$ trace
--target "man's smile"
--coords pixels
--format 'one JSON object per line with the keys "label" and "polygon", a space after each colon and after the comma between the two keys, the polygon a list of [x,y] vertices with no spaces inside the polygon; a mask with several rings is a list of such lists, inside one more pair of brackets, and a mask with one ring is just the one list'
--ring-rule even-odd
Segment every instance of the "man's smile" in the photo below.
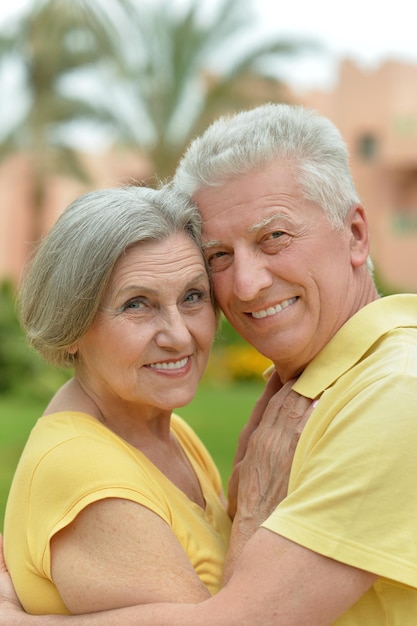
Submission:
{"label": "man's smile", "polygon": [[277,305],[271,306],[266,309],[261,310],[250,313],[255,319],[260,319],[274,315],[279,312],[286,308],[292,304],[297,300],[297,296],[292,298],[288,299]]}

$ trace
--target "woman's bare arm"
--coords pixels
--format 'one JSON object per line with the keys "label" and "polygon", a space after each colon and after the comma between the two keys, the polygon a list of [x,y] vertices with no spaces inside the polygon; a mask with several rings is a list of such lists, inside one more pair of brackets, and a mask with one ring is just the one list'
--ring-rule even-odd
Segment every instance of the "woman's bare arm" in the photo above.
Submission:
{"label": "woman's bare arm", "polygon": [[[290,467],[294,451],[301,431],[311,411],[311,402],[295,394],[288,385],[271,399],[260,424],[252,428],[240,464],[239,512],[235,521],[236,527],[228,568],[228,578],[232,571],[234,563],[248,539],[276,505],[286,494]],[[34,626],[51,624],[57,626],[74,622],[74,626],[104,626],[116,624],[193,624],[206,624],[206,604],[174,605],[163,604],[157,605],[147,604],[140,606],[75,617],[57,616],[42,617],[42,622],[35,616],[28,616],[21,611],[11,597],[11,591],[7,577],[4,573],[0,575],[0,621],[8,613],[8,626],[27,624]],[[130,601],[135,601],[135,593],[130,577],[118,571],[114,582],[115,588],[107,600],[112,607],[118,606],[116,599],[127,581]],[[84,610],[82,602],[92,603],[89,592],[82,594],[81,605],[78,597],[79,589],[65,588],[66,569],[55,571],[63,586],[65,596],[76,597],[76,605],[70,607],[75,613]],[[168,584],[167,590],[160,595],[142,589],[136,602],[172,602],[170,594],[176,590]],[[183,591],[173,599],[177,602],[198,602],[204,599],[203,594],[199,597],[183,599]],[[60,556],[61,564],[69,560],[73,550],[70,546],[67,556],[64,549]],[[149,558],[158,553],[158,547],[151,546]],[[94,533],[97,527],[93,515],[91,529]],[[97,609],[106,608],[99,604],[103,600],[97,600]],[[88,535],[83,549],[90,545]],[[2,592],[9,600],[1,602]],[[87,577],[84,583],[92,579],[86,569]],[[201,590],[195,588],[193,592],[199,596]],[[85,566],[81,561],[78,566],[79,571]],[[103,547],[99,542],[97,555]],[[229,624],[235,624],[235,616]],[[100,598],[99,587],[95,590]],[[109,540],[107,532],[105,543]],[[109,564],[114,562],[110,557]],[[254,507],[259,510],[255,514]],[[117,537],[117,527],[114,531]]]}
{"label": "woman's bare arm", "polygon": [[211,596],[195,572],[186,554],[169,526],[157,515],[145,507],[131,501],[115,498],[108,498],[90,505],[79,514],[73,523],[56,535],[51,542],[52,566],[52,577],[65,604],[71,613],[91,612],[131,605],[155,602],[197,602]]}
{"label": "woman's bare arm", "polygon": [[0,626],[126,626],[214,626],[299,626],[304,623],[313,626],[329,626],[352,605],[356,602],[375,581],[377,577],[373,574],[359,570],[326,558],[289,541],[261,527],[247,544],[238,560],[234,574],[226,587],[212,598],[197,604],[149,604],[78,616],[35,616],[26,614],[19,606],[3,563],[0,558]]}

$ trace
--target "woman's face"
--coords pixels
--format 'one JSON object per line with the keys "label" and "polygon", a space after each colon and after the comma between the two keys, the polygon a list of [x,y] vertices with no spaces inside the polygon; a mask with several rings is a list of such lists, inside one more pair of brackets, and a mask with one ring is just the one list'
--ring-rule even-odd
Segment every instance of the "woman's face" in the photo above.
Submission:
{"label": "woman's face", "polygon": [[210,298],[210,286],[203,259],[199,249],[184,233],[178,233],[162,241],[141,243],[131,248],[118,260],[104,294],[99,311],[91,328],[77,344],[79,359],[77,375],[84,388],[109,410],[122,409],[126,415],[144,407],[168,410],[188,404],[193,397],[206,366],[216,326],[215,316]]}

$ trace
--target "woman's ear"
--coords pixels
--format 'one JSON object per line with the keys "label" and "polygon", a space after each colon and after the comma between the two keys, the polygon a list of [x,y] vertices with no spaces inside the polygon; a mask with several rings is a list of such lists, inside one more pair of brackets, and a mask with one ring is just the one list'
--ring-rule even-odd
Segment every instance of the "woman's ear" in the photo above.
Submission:
{"label": "woman's ear", "polygon": [[357,267],[366,264],[369,253],[370,244],[369,237],[369,229],[366,214],[364,208],[360,205],[356,205],[352,210],[349,219],[350,220],[349,225],[351,237],[350,252],[351,250],[351,260],[352,266]]}
{"label": "woman's ear", "polygon": [[68,349],[68,353],[74,355],[78,352],[78,343],[73,343]]}

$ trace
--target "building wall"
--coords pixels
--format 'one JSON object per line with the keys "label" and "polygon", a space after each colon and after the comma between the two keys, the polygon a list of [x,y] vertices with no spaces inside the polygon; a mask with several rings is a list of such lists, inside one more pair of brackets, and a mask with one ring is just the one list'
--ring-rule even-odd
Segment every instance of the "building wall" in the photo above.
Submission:
{"label": "building wall", "polygon": [[[17,284],[25,262],[35,243],[33,230],[32,169],[29,159],[23,155],[13,155],[0,164],[0,280],[7,279]],[[148,161],[143,156],[117,152],[111,152],[104,154],[80,155],[91,181],[87,184],[74,179],[56,176],[49,181],[40,229],[43,233],[47,232],[64,208],[81,194],[93,189],[112,187],[150,177],[153,173]]]}
{"label": "building wall", "polygon": [[[346,60],[341,63],[338,84],[332,92],[292,93],[284,86],[266,81],[262,83],[265,100],[276,100],[283,95],[288,100],[312,107],[328,117],[338,126],[350,150],[353,176],[361,198],[368,214],[371,234],[371,252],[379,275],[388,287],[404,291],[417,291],[417,66],[389,61],[373,71],[363,70],[350,61]],[[0,278],[18,279],[25,259],[31,248],[31,171],[29,161],[23,157],[12,157],[0,165]],[[117,185],[153,175],[149,163],[140,156],[122,153],[83,156],[91,177],[91,184],[87,186],[73,180],[56,178],[50,182],[42,231],[47,230],[65,206],[81,193],[89,189]],[[255,91],[259,96],[259,83]]]}
{"label": "building wall", "polygon": [[359,193],[368,214],[371,236],[371,251],[378,273],[388,287],[405,291],[417,291],[417,66],[391,61],[372,71],[363,70],[348,59],[340,64],[338,85],[331,93],[310,93],[298,98],[302,103],[314,108],[331,119],[339,128],[349,148],[353,175]]}

